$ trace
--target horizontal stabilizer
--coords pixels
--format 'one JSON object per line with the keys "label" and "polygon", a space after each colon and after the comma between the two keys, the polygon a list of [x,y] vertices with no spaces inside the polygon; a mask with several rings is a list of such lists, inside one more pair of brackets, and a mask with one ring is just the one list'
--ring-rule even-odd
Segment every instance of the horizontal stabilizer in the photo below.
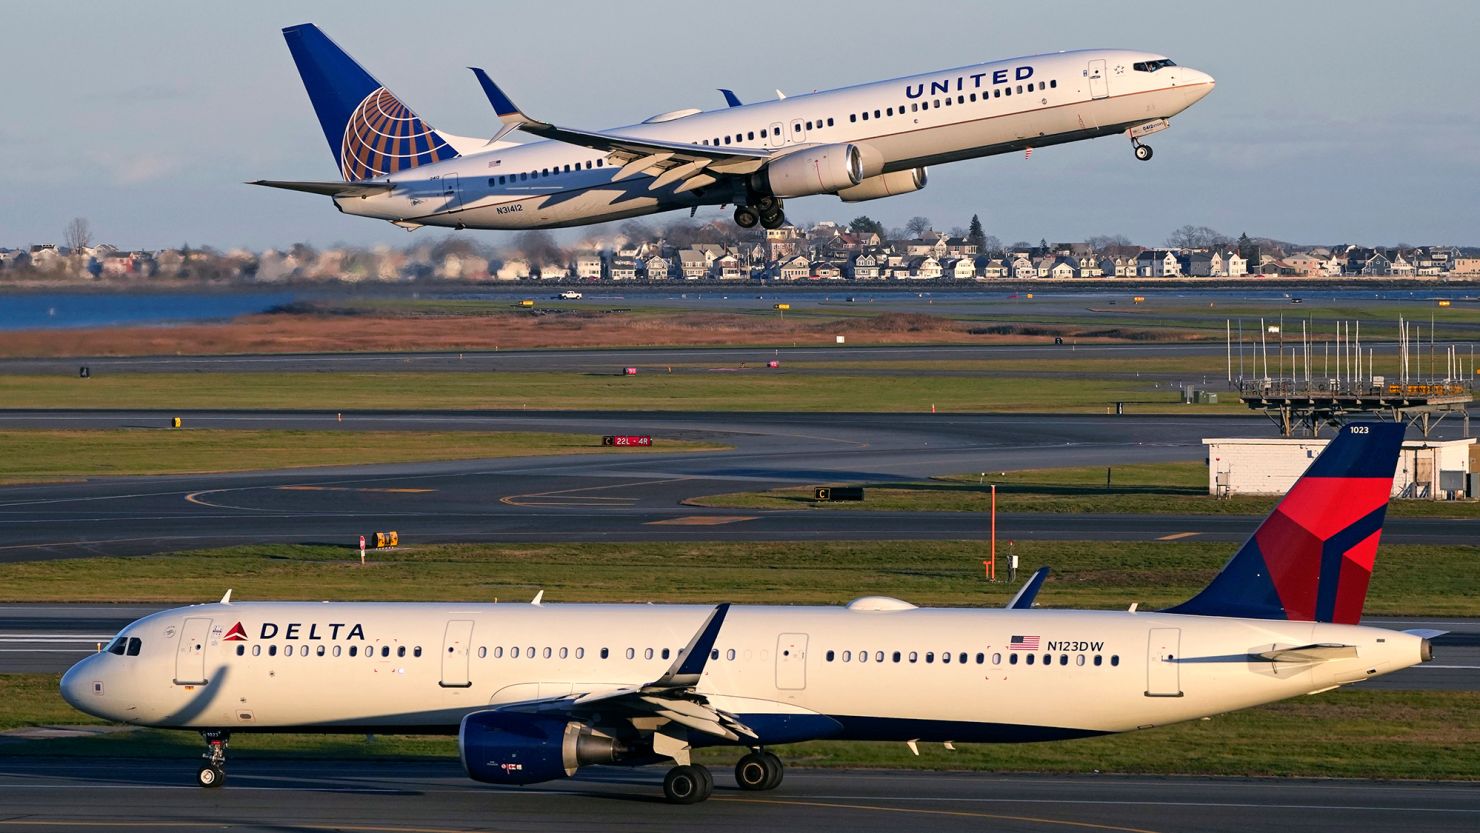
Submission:
{"label": "horizontal stabilizer", "polygon": [[1402,632],[1422,639],[1430,640],[1451,633],[1445,630],[1418,628],[1420,629],[1407,629]]}
{"label": "horizontal stabilizer", "polygon": [[1038,593],[1047,578],[1051,573],[1050,567],[1044,565],[1035,572],[1006,606],[1006,609],[1024,610],[1031,609]]}
{"label": "horizontal stabilizer", "polygon": [[390,192],[394,187],[388,182],[299,181],[281,181],[257,180],[246,183],[261,186],[336,197],[345,196],[366,196]]}
{"label": "horizontal stabilizer", "polygon": [[1257,654],[1259,658],[1274,662],[1290,662],[1313,663],[1339,659],[1356,658],[1358,654],[1356,646],[1330,643],[1322,643],[1268,651]]}

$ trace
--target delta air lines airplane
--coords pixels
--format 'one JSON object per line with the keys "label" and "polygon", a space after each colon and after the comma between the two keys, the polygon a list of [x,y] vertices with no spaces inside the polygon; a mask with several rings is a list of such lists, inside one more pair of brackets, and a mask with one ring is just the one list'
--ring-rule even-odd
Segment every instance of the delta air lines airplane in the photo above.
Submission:
{"label": "delta air lines airplane", "polygon": [[159,612],[130,624],[102,651],[73,666],[60,681],[63,698],[83,712],[132,725],[200,731],[207,744],[199,785],[222,785],[228,737],[235,732],[455,733],[463,766],[473,780],[516,786],[564,778],[593,763],[631,766],[670,762],[663,789],[673,803],[701,802],[711,793],[713,777],[690,759],[692,749],[717,745],[749,747],[734,771],[742,789],[771,790],[782,781],[782,763],[767,746],[817,739],[955,743],[1065,740],[1149,728],[1324,691],[1430,661],[1432,631],[1402,632],[1359,626],[1404,429],[1402,425],[1365,423],[1344,427],[1271,514],[1207,587],[1190,600],[1162,612],[1032,609],[1032,600],[1047,571],[1039,571],[1007,609],[923,609],[894,598],[863,597],[844,607],[602,604],[348,603],[233,603],[229,593],[218,603]]}
{"label": "delta air lines airplane", "polygon": [[[928,166],[1116,134],[1127,135],[1138,159],[1151,160],[1152,149],[1140,140],[1169,126],[1169,120],[1212,92],[1214,78],[1157,54],[1121,49],[1053,53],[980,64],[747,105],[725,90],[730,107],[712,112],[684,108],[654,116],[638,124],[599,132],[561,127],[526,115],[481,68],[473,70],[503,126],[491,140],[460,137],[433,129],[311,23],[283,31],[343,180],[316,182],[258,180],[255,184],[329,196],[343,213],[381,219],[406,228],[538,229],[577,226],[710,205],[735,205],[734,221],[744,228],[784,225],[784,199],[829,194],[851,203],[916,191],[926,186]],[[520,144],[503,140],[515,130],[546,140]]]}

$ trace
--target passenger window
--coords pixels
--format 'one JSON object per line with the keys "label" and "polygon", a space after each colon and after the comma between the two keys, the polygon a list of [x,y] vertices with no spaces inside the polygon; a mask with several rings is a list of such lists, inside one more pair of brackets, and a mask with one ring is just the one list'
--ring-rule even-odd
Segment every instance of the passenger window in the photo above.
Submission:
{"label": "passenger window", "polygon": [[952,105],[952,100],[949,96],[944,99],[944,104],[948,107]]}
{"label": "passenger window", "polygon": [[600,659],[609,659],[609,650],[607,647],[603,647],[600,652]]}
{"label": "passenger window", "polygon": [[419,646],[415,646],[413,652],[413,657],[422,657],[422,648]]}
{"label": "passenger window", "polygon": [[548,659],[552,658],[552,648],[546,646],[543,651],[543,658]]}
{"label": "passenger window", "polygon": [[966,99],[964,95],[957,95],[957,104],[964,104]]}
{"label": "passenger window", "polygon": [[736,653],[735,649],[728,649],[726,653],[726,660],[732,661],[736,659]]}
{"label": "passenger window", "polygon": [[646,648],[644,652],[644,659],[650,660],[654,658],[654,648]]}
{"label": "passenger window", "polygon": [[[575,658],[579,660],[584,658],[584,647],[577,647],[575,650]],[[561,656],[564,656],[563,652]]]}
{"label": "passenger window", "polygon": [[326,646],[322,645],[318,645],[316,649],[317,656],[322,657],[326,655]]}
{"label": "passenger window", "polygon": [[[341,656],[342,651],[341,646],[335,645],[332,649],[332,656],[337,657]],[[418,647],[418,657],[420,654],[420,650]]]}
{"label": "passenger window", "polygon": [[951,661],[951,656],[952,656],[950,652],[942,652],[941,656],[941,660],[943,664],[949,664]]}
{"label": "passenger window", "polygon": [[245,654],[245,650],[246,646],[242,644],[238,644],[236,647],[236,656],[242,656]]}
{"label": "passenger window", "polygon": [[1060,660],[1059,662],[1060,666],[1068,666],[1069,658],[1067,654],[1065,654],[1060,656]]}
{"label": "passenger window", "polygon": [[1093,664],[1097,667],[1102,665],[1103,658],[1099,655],[1095,655],[1093,659]]}
{"label": "passenger window", "polygon": [[270,645],[268,648],[268,656],[277,656],[277,645]]}
{"label": "passenger window", "polygon": [[865,650],[858,653],[858,659],[860,663],[867,663],[869,660],[869,652]]}
{"label": "passenger window", "polygon": [[833,662],[835,657],[833,650],[827,650],[825,657],[826,662]]}
{"label": "passenger window", "polygon": [[635,649],[630,647],[626,651],[626,659],[631,660],[635,658]]}
{"label": "passenger window", "polygon": [[[254,645],[252,648],[252,654],[255,658],[255,656],[260,656],[261,652],[261,645]],[[351,650],[353,651],[353,647]]]}
{"label": "passenger window", "polygon": [[1007,87],[1004,91],[1004,95],[1009,96],[1013,95],[1012,94],[1012,89],[1011,87]]}
{"label": "passenger window", "polygon": [[729,136],[725,136],[723,140],[724,145],[729,145],[731,144],[731,140]]}
{"label": "passenger window", "polygon": [[747,140],[752,141],[756,140],[756,135],[754,131],[747,131]]}
{"label": "passenger window", "polygon": [[977,93],[970,93],[969,100],[974,103],[977,101]]}
{"label": "passenger window", "polygon": [[1119,659],[1118,655],[1112,655],[1110,663],[1112,667],[1119,665]]}
{"label": "passenger window", "polygon": [[995,666],[1000,665],[1001,663],[1002,656],[1000,652],[994,652],[992,655],[992,664]]}
{"label": "passenger window", "polygon": [[348,649],[348,654],[351,658],[357,656],[358,650],[358,646],[350,646]]}
{"label": "passenger window", "polygon": [[768,129],[763,128],[760,132],[760,136],[762,139],[767,138],[768,134]]}
{"label": "passenger window", "polygon": [[852,122],[856,123],[858,119],[857,118],[857,114],[850,114],[850,122]]}
{"label": "passenger window", "polygon": [[877,119],[881,118],[881,111],[877,109],[873,113],[874,118]]}
{"label": "passenger window", "polygon": [[[964,665],[968,660],[968,656],[966,652],[961,652],[959,655],[959,662]],[[982,660],[982,655],[978,653],[978,664],[981,664]]]}
{"label": "passenger window", "polygon": [[937,99],[933,101],[933,108],[938,110],[941,106],[941,100]]}
{"label": "passenger window", "polygon": [[604,158],[596,160],[596,168],[600,168],[604,166]]}
{"label": "passenger window", "polygon": [[910,663],[914,663],[918,662],[918,652],[911,651],[913,652],[909,652],[908,659]]}
{"label": "passenger window", "polygon": [[868,122],[869,118],[869,113],[865,111],[862,115],[863,115],[863,120]]}
{"label": "passenger window", "polygon": [[390,646],[386,645],[381,647],[381,656],[384,658],[388,658],[390,654]]}
{"label": "passenger window", "polygon": [[661,650],[661,658],[665,660],[670,659],[670,649],[665,648]]}
{"label": "passenger window", "polygon": [[1000,88],[993,90],[992,95],[995,98],[1001,98],[1001,92]]}
{"label": "passenger window", "polygon": [[852,652],[848,650],[844,650],[842,654],[842,658],[843,662],[852,662]]}
{"label": "passenger window", "polygon": [[128,641],[126,653],[127,656],[138,656],[141,649],[141,639],[136,637],[131,637]]}
{"label": "passenger window", "polygon": [[[477,655],[479,659],[485,659],[488,654],[488,650],[486,646],[480,646]],[[404,656],[404,648],[400,648],[398,656]]]}
{"label": "passenger window", "polygon": [[1057,87],[1057,83],[1056,79],[1052,79],[1049,83],[1050,88],[1055,88]]}
{"label": "passenger window", "polygon": [[[403,658],[406,656],[406,650],[405,646],[397,646],[397,658]],[[486,658],[486,647],[479,647],[479,658]]]}
{"label": "passenger window", "polygon": [[561,647],[559,651],[559,657],[562,659],[567,659],[569,654],[569,649],[565,647]]}
{"label": "passenger window", "polygon": [[510,657],[516,659],[520,657],[520,649],[517,645],[510,648]]}
{"label": "passenger window", "polygon": [[1085,656],[1081,654],[1076,656],[1076,665],[1081,667],[1085,665]]}
{"label": "passenger window", "polygon": [[1014,665],[1018,664],[1019,656],[1018,654],[1010,654],[1008,658],[1010,665]]}

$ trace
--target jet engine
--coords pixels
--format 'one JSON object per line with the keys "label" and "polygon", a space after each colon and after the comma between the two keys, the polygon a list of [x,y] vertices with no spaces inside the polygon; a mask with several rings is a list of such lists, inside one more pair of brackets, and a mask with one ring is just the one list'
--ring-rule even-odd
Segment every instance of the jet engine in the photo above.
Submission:
{"label": "jet engine", "polygon": [[754,175],[751,187],[757,192],[783,198],[835,193],[859,185],[864,179],[863,158],[857,147],[851,144],[830,144],[797,151],[770,162],[763,170]]}
{"label": "jet engine", "polygon": [[589,726],[559,718],[534,716],[494,711],[469,713],[462,721],[459,732],[459,752],[465,771],[474,780],[487,783],[524,785],[572,776],[580,766],[614,763],[624,750],[616,739],[599,733]]}
{"label": "jet engine", "polygon": [[923,189],[927,183],[927,169],[923,167],[901,171],[898,171],[866,178],[854,186],[837,192],[838,197],[845,202],[859,202],[893,196]]}

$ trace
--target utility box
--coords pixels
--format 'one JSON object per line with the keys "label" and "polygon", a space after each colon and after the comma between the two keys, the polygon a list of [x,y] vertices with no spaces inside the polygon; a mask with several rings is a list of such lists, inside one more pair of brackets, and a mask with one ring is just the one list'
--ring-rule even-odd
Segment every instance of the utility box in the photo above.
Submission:
{"label": "utility box", "polygon": [[1480,473],[1470,473],[1468,476],[1467,497],[1471,499],[1480,499]]}

